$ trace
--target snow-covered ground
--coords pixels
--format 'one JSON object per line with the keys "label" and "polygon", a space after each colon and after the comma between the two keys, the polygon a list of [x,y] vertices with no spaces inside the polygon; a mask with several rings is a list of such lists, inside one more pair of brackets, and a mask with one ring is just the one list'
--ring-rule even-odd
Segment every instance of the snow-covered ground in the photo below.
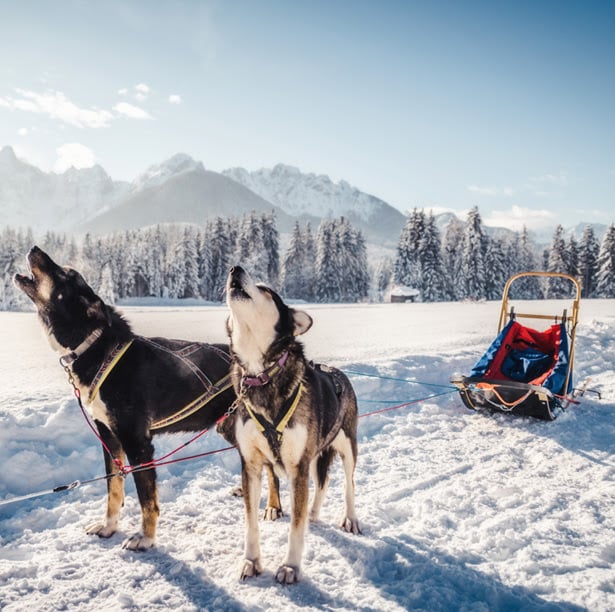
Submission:
{"label": "snow-covered ground", "polygon": [[[139,528],[139,510],[131,480],[120,533],[107,541],[85,535],[83,528],[104,513],[105,481],[0,507],[0,610],[355,610],[615,610],[615,301],[584,301],[577,335],[576,380],[592,377],[590,386],[600,389],[603,400],[588,395],[553,422],[482,415],[465,410],[456,393],[446,393],[401,409],[360,419],[356,502],[364,534],[352,537],[336,527],[343,509],[341,465],[337,461],[320,522],[309,527],[301,583],[286,588],[275,583],[273,574],[285,550],[289,519],[260,524],[265,573],[246,583],[237,582],[244,527],[242,501],[228,493],[239,481],[239,463],[235,450],[159,469],[161,512],[157,548],[142,554],[121,550],[122,539]],[[103,474],[102,451],[83,421],[63,373],[31,313],[0,313],[0,500]],[[305,339],[308,356],[354,371],[447,386],[452,373],[467,373],[496,334],[499,303],[474,304],[398,304],[354,306],[306,306],[316,323]],[[223,341],[226,309],[221,307],[122,308],[138,333]],[[424,398],[450,389],[353,375],[362,414],[402,401]],[[189,454],[227,446],[214,432],[187,449]],[[165,436],[156,443],[159,454],[178,446],[183,436]],[[288,489],[283,487],[283,499],[288,507]]]}

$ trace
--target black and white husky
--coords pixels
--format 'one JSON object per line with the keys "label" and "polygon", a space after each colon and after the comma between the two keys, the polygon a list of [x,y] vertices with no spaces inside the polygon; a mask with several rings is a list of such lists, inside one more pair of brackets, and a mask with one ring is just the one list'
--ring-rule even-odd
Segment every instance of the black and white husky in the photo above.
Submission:
{"label": "black and white husky", "polygon": [[[104,304],[79,273],[72,269],[58,266],[41,248],[33,247],[27,257],[31,275],[16,274],[13,281],[32,301],[37,308],[40,321],[53,346],[62,356],[61,361],[69,371],[95,422],[105,451],[105,463],[108,480],[107,510],[104,519],[85,528],[88,533],[108,538],[116,532],[124,496],[124,478],[119,476],[126,456],[132,466],[150,463],[154,455],[153,434],[180,431],[199,431],[213,426],[234,402],[235,395],[228,377],[230,358],[227,345],[213,345],[163,338],[146,338],[134,335],[126,321],[111,306]],[[155,469],[133,472],[142,515],[142,530],[124,541],[124,548],[143,550],[154,545],[159,512]]]}
{"label": "black and white husky", "polygon": [[354,473],[357,455],[357,406],[355,394],[346,376],[337,369],[309,364],[304,356],[303,347],[295,338],[311,328],[312,319],[306,312],[289,308],[272,289],[254,282],[241,267],[233,267],[228,277],[226,288],[230,315],[227,323],[232,357],[231,378],[239,399],[234,432],[242,463],[242,485],[246,518],[245,555],[240,574],[241,580],[256,575],[262,571],[258,521],[258,511],[263,467],[273,467],[275,472],[288,478],[290,487],[291,513],[287,555],[275,576],[279,583],[292,583],[298,581],[308,517],[309,478],[311,473],[315,486],[314,498],[309,513],[309,520],[318,520],[328,483],[328,470],[336,452],[342,457],[345,475],[345,514],[340,527],[357,535],[360,531],[354,505]]}

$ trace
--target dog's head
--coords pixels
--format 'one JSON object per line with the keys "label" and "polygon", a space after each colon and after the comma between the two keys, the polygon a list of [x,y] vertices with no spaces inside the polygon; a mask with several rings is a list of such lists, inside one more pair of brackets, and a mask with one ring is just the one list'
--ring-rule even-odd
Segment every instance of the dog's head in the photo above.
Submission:
{"label": "dog's head", "polygon": [[43,251],[35,245],[26,256],[31,275],[15,274],[14,282],[32,301],[37,309],[39,317],[45,329],[61,347],[72,349],[78,345],[93,331],[111,324],[110,312],[103,302],[94,292],[79,273],[68,267],[60,267]]}
{"label": "dog's head", "polygon": [[231,312],[227,326],[233,352],[239,356],[245,367],[255,374],[265,368],[267,359],[271,357],[271,353],[284,349],[293,342],[295,337],[307,332],[313,323],[311,317],[303,311],[288,307],[276,292],[264,285],[255,283],[243,268],[236,266],[230,270],[226,285],[226,299]]}

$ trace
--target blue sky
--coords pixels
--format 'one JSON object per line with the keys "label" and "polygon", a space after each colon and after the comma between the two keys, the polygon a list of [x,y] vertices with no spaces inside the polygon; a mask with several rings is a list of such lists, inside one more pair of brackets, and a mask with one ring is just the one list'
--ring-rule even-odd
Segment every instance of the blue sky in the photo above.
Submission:
{"label": "blue sky", "polygon": [[5,3],[0,28],[0,145],[13,145],[18,155],[46,170],[100,163],[114,179],[131,180],[151,165],[183,151],[217,172],[236,165],[252,170],[281,163],[346,181],[404,210],[422,206],[462,213],[476,204],[488,224],[513,226],[524,222],[532,228],[582,222],[612,223],[615,216],[615,2],[442,2],[333,1],[327,2],[220,1],[214,2],[62,1]]}

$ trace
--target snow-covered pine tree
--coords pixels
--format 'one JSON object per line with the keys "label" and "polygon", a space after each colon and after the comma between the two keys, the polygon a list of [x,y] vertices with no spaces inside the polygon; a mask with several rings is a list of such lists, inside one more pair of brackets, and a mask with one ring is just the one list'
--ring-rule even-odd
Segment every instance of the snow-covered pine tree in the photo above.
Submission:
{"label": "snow-covered pine tree", "polygon": [[566,248],[565,255],[566,273],[576,278],[579,276],[579,254],[577,241],[571,233]]}
{"label": "snow-covered pine tree", "polygon": [[503,240],[497,237],[491,237],[485,236],[486,246],[484,271],[485,269],[484,295],[487,300],[500,300],[505,284],[508,277],[508,262],[506,250]]}
{"label": "snow-covered pine tree", "polygon": [[100,275],[97,293],[102,300],[107,304],[115,304],[115,297],[114,284],[112,276],[112,270],[110,262],[106,262],[100,270]]}
{"label": "snow-covered pine tree", "polygon": [[442,258],[446,291],[446,299],[453,300],[459,299],[463,294],[463,289],[460,282],[461,270],[461,253],[463,238],[463,232],[464,224],[457,217],[452,217],[447,225],[442,242]]}
{"label": "snow-covered pine tree", "polygon": [[[547,270],[551,272],[568,273],[567,264],[566,246],[564,230],[561,224],[558,224],[555,230],[550,251],[549,252],[548,266]],[[570,283],[562,278],[548,278],[547,289],[547,297],[553,299],[560,299],[568,297],[570,293]]]}
{"label": "snow-covered pine tree", "polygon": [[267,276],[266,279],[269,286],[275,289],[279,288],[280,276],[279,243],[279,234],[276,227],[275,215],[273,211],[270,213],[263,213],[261,216],[261,228]]}
{"label": "snow-covered pine tree", "polygon": [[420,289],[421,284],[420,271],[420,257],[419,246],[425,227],[425,216],[424,211],[414,208],[411,214],[408,218],[400,235],[398,243],[394,269],[394,280],[396,284]]}
{"label": "snow-covered pine tree", "polygon": [[582,288],[582,297],[587,298],[593,296],[597,280],[598,265],[597,264],[600,246],[595,236],[592,226],[588,225],[584,229],[579,248],[579,278]]}
{"label": "snow-covered pine tree", "polygon": [[305,259],[305,247],[300,227],[296,220],[291,236],[290,242],[285,254],[282,262],[281,285],[282,292],[285,297],[293,299],[306,299],[306,294],[305,279],[303,274],[303,270]]}
{"label": "snow-covered pine tree", "polygon": [[314,301],[316,298],[315,294],[316,280],[316,246],[310,223],[308,221],[302,234],[304,254],[303,274],[305,285],[304,299],[307,301]]}
{"label": "snow-covered pine tree", "polygon": [[432,211],[424,221],[424,230],[419,242],[420,282],[421,300],[425,302],[445,301],[447,293],[444,273],[441,256],[441,242],[439,233]]}
{"label": "snow-covered pine tree", "polygon": [[245,268],[249,271],[250,274],[256,281],[268,283],[268,278],[269,256],[264,247],[264,243],[263,226],[259,215],[253,211],[250,214],[243,217],[240,224],[240,228],[237,239],[236,260]]}
{"label": "snow-covered pine tree", "polygon": [[607,298],[615,298],[615,225],[612,224],[607,230],[602,240],[598,257],[598,269],[596,289],[595,293],[598,297]]}
{"label": "snow-covered pine tree", "polygon": [[477,207],[473,207],[468,214],[468,218],[464,227],[461,254],[460,282],[462,290],[461,294],[465,298],[476,300],[486,298],[486,270],[485,266],[486,238],[482,225],[482,220]]}
{"label": "snow-covered pine tree", "polygon": [[[513,271],[513,273],[538,271],[536,263],[536,249],[528,233],[527,229],[524,225],[522,231],[517,242],[519,254],[518,263],[518,269]],[[543,292],[541,286],[540,277],[528,276],[519,279],[512,284],[511,289],[510,297],[514,299],[523,299],[527,300],[543,298]]]}
{"label": "snow-covered pine tree", "polygon": [[209,280],[206,298],[211,301],[222,301],[226,280],[231,259],[230,254],[229,233],[231,224],[229,220],[225,222],[221,217],[217,217],[213,223],[209,226],[209,249],[210,253],[209,268]]}
{"label": "snow-covered pine tree", "polygon": [[339,284],[339,274],[338,265],[339,259],[337,251],[337,242],[335,234],[335,222],[331,220],[323,219],[319,225],[316,241],[316,286],[315,297],[320,302],[339,302],[341,294]]}
{"label": "snow-covered pine tree", "polygon": [[197,238],[194,226],[188,226],[184,229],[183,242],[185,261],[185,272],[183,294],[179,297],[186,298],[196,298],[200,296],[199,265],[199,257],[197,245]]}
{"label": "snow-covered pine tree", "polygon": [[393,261],[388,255],[380,259],[374,271],[374,278],[373,282],[376,292],[376,298],[379,302],[383,302],[386,294],[390,290],[393,279]]}
{"label": "snow-covered pine tree", "polygon": [[149,284],[149,295],[156,297],[161,297],[169,291],[165,289],[164,282],[164,263],[167,257],[167,237],[161,226],[157,226],[146,231],[145,238],[145,243],[147,246],[147,251],[144,257],[143,265],[144,273],[148,280]]}

